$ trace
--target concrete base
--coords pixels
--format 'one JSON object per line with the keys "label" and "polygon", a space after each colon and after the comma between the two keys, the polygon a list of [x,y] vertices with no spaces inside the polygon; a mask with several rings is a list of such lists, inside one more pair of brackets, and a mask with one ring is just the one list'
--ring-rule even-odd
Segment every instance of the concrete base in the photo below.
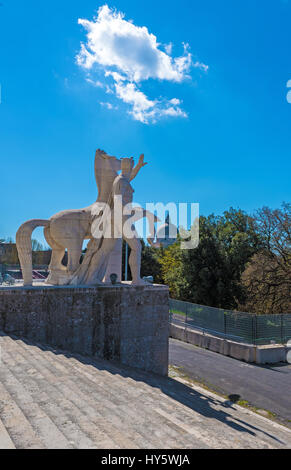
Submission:
{"label": "concrete base", "polygon": [[79,287],[51,287],[45,286],[23,287],[10,287],[0,288],[0,329],[5,333],[11,334],[37,342],[50,345],[68,351],[118,361],[124,364],[163,375],[168,374],[169,301],[168,287],[162,286],[131,286],[122,284],[117,286]]}
{"label": "concrete base", "polygon": [[209,335],[197,330],[186,330],[182,327],[171,323],[170,328],[170,336],[173,338],[228,356],[250,363],[265,364],[274,364],[280,362],[287,362],[287,358],[288,348],[283,345],[275,345],[257,346],[243,343],[239,343],[226,339]]}

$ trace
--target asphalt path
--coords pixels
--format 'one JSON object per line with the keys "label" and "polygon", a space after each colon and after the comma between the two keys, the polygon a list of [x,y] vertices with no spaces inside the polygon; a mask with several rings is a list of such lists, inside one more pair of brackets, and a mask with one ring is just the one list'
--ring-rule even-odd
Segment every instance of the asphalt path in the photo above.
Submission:
{"label": "asphalt path", "polygon": [[281,419],[291,425],[291,364],[281,363],[274,365],[260,365],[250,364],[204,349],[174,339],[170,339],[169,354],[169,364],[179,367],[191,378],[206,385],[215,390],[226,395],[237,395],[236,400],[246,400],[255,407],[273,412]]}

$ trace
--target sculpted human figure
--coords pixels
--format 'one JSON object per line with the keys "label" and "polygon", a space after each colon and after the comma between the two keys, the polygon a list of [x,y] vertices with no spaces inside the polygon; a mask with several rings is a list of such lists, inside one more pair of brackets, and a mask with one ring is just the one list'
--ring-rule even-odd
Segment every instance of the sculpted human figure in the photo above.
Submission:
{"label": "sculpted human figure", "polygon": [[[134,163],[132,158],[123,158],[121,161],[121,175],[116,177],[112,186],[112,191],[103,214],[92,224],[92,232],[95,236],[98,229],[102,231],[102,236],[98,235],[95,240],[91,240],[88,245],[86,254],[83,262],[76,272],[70,284],[100,284],[104,276],[109,257],[119,240],[123,239],[127,242],[131,249],[129,260],[132,276],[132,284],[138,285],[147,283],[140,278],[141,253],[142,247],[139,238],[132,224],[132,211],[133,189],[130,183]],[[153,222],[158,220],[156,217],[144,210],[139,210],[137,215],[135,215],[135,221],[143,217],[147,217]],[[116,212],[116,200],[120,204]]]}
{"label": "sculpted human figure", "polygon": [[[86,239],[93,240],[91,229],[92,221],[99,216],[112,191],[112,186],[116,178],[121,167],[121,162],[115,157],[107,155],[104,151],[97,149],[95,157],[95,176],[98,189],[98,197],[95,203],[83,209],[61,211],[48,220],[36,219],[25,222],[18,230],[16,236],[16,243],[24,281],[24,285],[32,285],[32,260],[31,235],[34,229],[39,226],[44,226],[44,234],[47,242],[52,249],[52,255],[49,267],[50,273],[46,283],[58,285],[67,284],[70,280],[79,266],[79,261],[81,256],[83,241]],[[145,165],[143,156],[142,154],[137,165],[134,169],[133,167],[130,177],[131,180],[135,177],[140,169]],[[62,261],[66,248],[68,253],[68,263],[67,267],[63,266]]]}
{"label": "sculpted human figure", "polygon": [[130,183],[130,177],[133,167],[133,159],[127,158],[121,159],[121,175],[116,178],[113,185],[113,192],[114,196],[120,196],[122,201],[122,217],[114,218],[114,229],[118,236],[123,238],[124,241],[128,244],[131,249],[131,253],[129,259],[129,264],[132,276],[132,284],[136,285],[145,284],[147,283],[140,278],[141,256],[142,246],[138,236],[132,223],[132,204],[134,191]]}

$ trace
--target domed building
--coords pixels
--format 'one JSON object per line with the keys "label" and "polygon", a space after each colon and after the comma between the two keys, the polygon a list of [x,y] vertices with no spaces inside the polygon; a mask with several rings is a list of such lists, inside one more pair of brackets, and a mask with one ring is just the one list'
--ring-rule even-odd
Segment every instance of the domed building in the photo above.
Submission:
{"label": "domed building", "polygon": [[[164,224],[160,226],[157,232],[156,236],[156,240],[155,244],[151,239],[147,239],[150,244],[150,245],[156,248],[160,248],[161,247],[166,248],[170,246],[176,242],[177,238],[178,231],[177,227],[173,224],[171,223],[169,214],[168,212]],[[174,234],[177,236],[173,237],[173,235]]]}

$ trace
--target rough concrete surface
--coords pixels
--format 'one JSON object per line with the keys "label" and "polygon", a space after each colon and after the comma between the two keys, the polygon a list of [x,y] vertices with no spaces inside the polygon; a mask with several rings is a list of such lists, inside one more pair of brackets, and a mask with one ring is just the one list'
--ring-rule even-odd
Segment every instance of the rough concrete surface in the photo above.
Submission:
{"label": "rough concrete surface", "polygon": [[171,323],[170,328],[170,336],[173,338],[198,347],[207,349],[211,351],[243,361],[251,363],[264,364],[275,364],[279,362],[287,362],[287,354],[290,348],[283,345],[267,345],[257,346],[250,344],[241,343],[228,339],[212,335],[203,331],[187,328]]}
{"label": "rough concrete surface", "polygon": [[42,343],[47,344],[72,352],[113,360],[159,374],[166,375],[168,371],[168,347],[169,329],[168,314],[169,310],[168,299],[168,288],[164,286],[131,286],[122,284],[114,286],[108,285],[96,287],[10,287],[0,288],[0,329],[6,333],[15,335]]}
{"label": "rough concrete surface", "polygon": [[0,448],[81,448],[123,449],[142,448],[188,449],[233,448],[291,448],[291,431],[267,419],[226,401],[222,398],[197,386],[189,386],[182,382],[95,358],[66,353],[48,346],[42,346],[26,340],[20,340],[2,333],[0,337],[1,354],[0,379]]}

